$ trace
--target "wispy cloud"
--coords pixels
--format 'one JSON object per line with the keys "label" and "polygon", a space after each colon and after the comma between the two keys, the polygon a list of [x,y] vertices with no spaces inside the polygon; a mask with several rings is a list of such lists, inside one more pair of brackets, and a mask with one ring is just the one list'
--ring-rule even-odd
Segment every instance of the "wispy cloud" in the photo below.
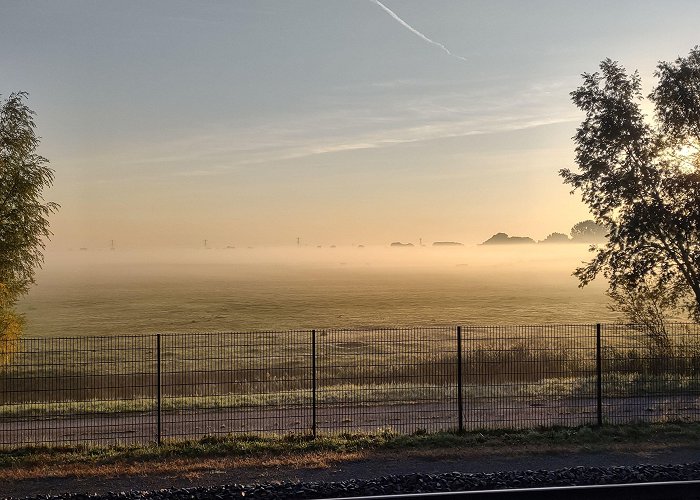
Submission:
{"label": "wispy cloud", "polygon": [[[171,154],[150,156],[146,154],[138,158],[124,159],[128,165],[160,165],[176,176],[198,176],[222,174],[254,166],[321,155],[382,148],[391,146],[444,139],[494,134],[528,129],[572,121],[572,116],[545,117],[536,115],[506,117],[490,120],[476,119],[436,122],[419,125],[379,129],[353,134],[321,135],[320,131],[307,130],[307,134],[289,142],[289,137],[295,136],[299,131],[291,126],[287,131],[281,128],[269,133],[278,137],[281,143],[290,143],[285,146],[270,148],[256,144],[244,151],[231,144],[239,133],[235,131],[222,131],[188,141],[179,139],[176,144],[165,147]],[[192,165],[207,165],[215,164],[216,168],[189,170]]]}
{"label": "wispy cloud", "polygon": [[455,87],[425,89],[418,93],[394,95],[378,89],[376,97],[381,105],[364,97],[355,101],[344,98],[341,104],[299,116],[279,116],[274,120],[256,125],[228,124],[211,125],[162,143],[145,145],[141,148],[130,148],[130,155],[119,158],[124,168],[133,168],[136,173],[144,164],[167,175],[184,176],[205,176],[235,173],[243,175],[262,165],[322,155],[376,149],[425,141],[503,133],[578,120],[577,112],[569,106],[566,92],[567,84],[559,82],[523,84],[517,93],[494,84],[489,88],[458,92]]}
{"label": "wispy cloud", "polygon": [[395,20],[404,27],[426,42],[439,48],[444,52],[451,56],[464,61],[468,61],[465,57],[455,54],[451,51],[443,44],[432,39],[410,25],[394,12],[378,0],[369,0],[373,3],[377,5],[381,8]]}

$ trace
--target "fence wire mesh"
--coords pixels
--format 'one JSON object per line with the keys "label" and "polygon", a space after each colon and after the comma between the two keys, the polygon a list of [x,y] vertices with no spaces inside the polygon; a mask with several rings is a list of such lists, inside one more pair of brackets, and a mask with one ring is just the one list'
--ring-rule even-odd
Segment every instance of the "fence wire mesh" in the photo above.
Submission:
{"label": "fence wire mesh", "polygon": [[604,420],[611,423],[623,423],[631,421],[654,423],[672,421],[699,421],[700,414],[700,324],[668,324],[660,328],[641,325],[605,325],[602,340],[602,368],[603,412]]}
{"label": "fence wire mesh", "polygon": [[0,368],[0,444],[7,446],[50,444],[81,444],[141,443],[152,442],[157,428],[156,402],[156,351],[155,338],[151,336],[121,336],[117,337],[98,337],[23,339],[13,346],[5,345],[2,351],[6,353]]}
{"label": "fence wire mesh", "polygon": [[330,329],[309,331],[185,334],[105,337],[23,339],[15,342],[0,341],[0,447],[51,444],[128,444],[199,438],[211,435],[256,434],[260,435],[323,434],[389,429],[401,433],[641,422],[700,421],[700,325],[670,324],[662,329],[631,325],[462,326],[457,328]]}
{"label": "fence wire mesh", "polygon": [[310,433],[312,429],[311,414],[311,332],[290,331],[286,332],[225,333],[172,335],[161,336],[162,377],[162,438],[194,438],[209,435],[283,433]]}
{"label": "fence wire mesh", "polygon": [[463,326],[463,352],[465,429],[494,428],[529,428],[541,426],[575,426],[597,423],[596,360],[596,325],[544,325],[540,326]]}
{"label": "fence wire mesh", "polygon": [[455,330],[451,328],[412,328],[407,329],[355,330],[323,330],[318,333],[318,380],[319,430],[326,432],[342,432],[363,431],[389,428],[404,433],[455,429],[458,424],[456,409],[457,383]]}

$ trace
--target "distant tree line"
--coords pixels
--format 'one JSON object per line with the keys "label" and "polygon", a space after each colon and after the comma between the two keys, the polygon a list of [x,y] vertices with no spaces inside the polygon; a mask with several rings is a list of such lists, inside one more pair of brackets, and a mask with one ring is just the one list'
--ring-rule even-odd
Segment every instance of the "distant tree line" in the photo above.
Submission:
{"label": "distant tree line", "polygon": [[[577,243],[598,244],[606,242],[606,228],[592,220],[586,220],[577,223],[570,229],[570,236],[564,233],[554,232],[548,235],[544,240],[540,240],[539,243]],[[490,238],[481,244],[485,245],[514,244],[533,244],[537,242],[530,237],[512,236],[502,232],[495,234]]]}

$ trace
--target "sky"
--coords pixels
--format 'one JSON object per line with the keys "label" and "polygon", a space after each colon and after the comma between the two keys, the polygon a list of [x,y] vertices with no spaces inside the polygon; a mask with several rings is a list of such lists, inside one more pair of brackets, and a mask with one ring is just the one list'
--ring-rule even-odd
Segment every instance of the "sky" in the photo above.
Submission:
{"label": "sky", "polygon": [[49,159],[57,180],[45,196],[62,207],[51,219],[54,235],[49,249],[107,248],[113,239],[119,248],[197,248],[207,239],[210,247],[247,246],[312,245],[347,245],[449,240],[477,244],[498,231],[541,239],[553,231],[568,233],[573,224],[588,217],[588,210],[556,174],[560,168],[574,168],[572,135],[583,117],[568,98],[583,73],[592,71],[607,56],[640,73],[647,91],[652,88],[655,63],[684,55],[699,42],[700,1],[439,0],[377,0],[75,1],[0,0],[0,94],[27,90],[42,141],[38,152]]}

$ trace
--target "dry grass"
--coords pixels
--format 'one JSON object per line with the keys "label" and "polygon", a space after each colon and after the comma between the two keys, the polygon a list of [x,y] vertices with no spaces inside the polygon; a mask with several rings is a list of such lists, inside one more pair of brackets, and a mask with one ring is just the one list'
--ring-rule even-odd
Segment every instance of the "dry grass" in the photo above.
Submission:
{"label": "dry grass", "polygon": [[327,468],[342,462],[372,458],[418,457],[439,459],[453,457],[570,452],[586,450],[640,451],[661,449],[673,446],[697,446],[700,441],[700,424],[668,423],[663,425],[647,424],[602,427],[554,428],[531,430],[501,430],[476,432],[399,435],[386,431],[373,434],[359,434],[323,437],[313,440],[298,435],[274,438],[244,437],[205,438],[198,441],[167,443],[163,446],[90,448],[86,447],[60,448],[28,448],[7,453],[0,457],[0,481],[55,477],[114,477],[118,476],[172,474],[195,476],[206,471],[240,468]]}
{"label": "dry grass", "polygon": [[189,458],[166,458],[161,461],[147,461],[103,463],[53,463],[24,467],[20,466],[0,470],[0,481],[72,477],[108,477],[169,474],[175,474],[193,478],[205,471],[242,468],[275,468],[279,467],[305,469],[323,469],[328,468],[339,462],[362,459],[368,457],[368,452],[340,452],[327,451],[314,453],[281,455],[273,456]]}

